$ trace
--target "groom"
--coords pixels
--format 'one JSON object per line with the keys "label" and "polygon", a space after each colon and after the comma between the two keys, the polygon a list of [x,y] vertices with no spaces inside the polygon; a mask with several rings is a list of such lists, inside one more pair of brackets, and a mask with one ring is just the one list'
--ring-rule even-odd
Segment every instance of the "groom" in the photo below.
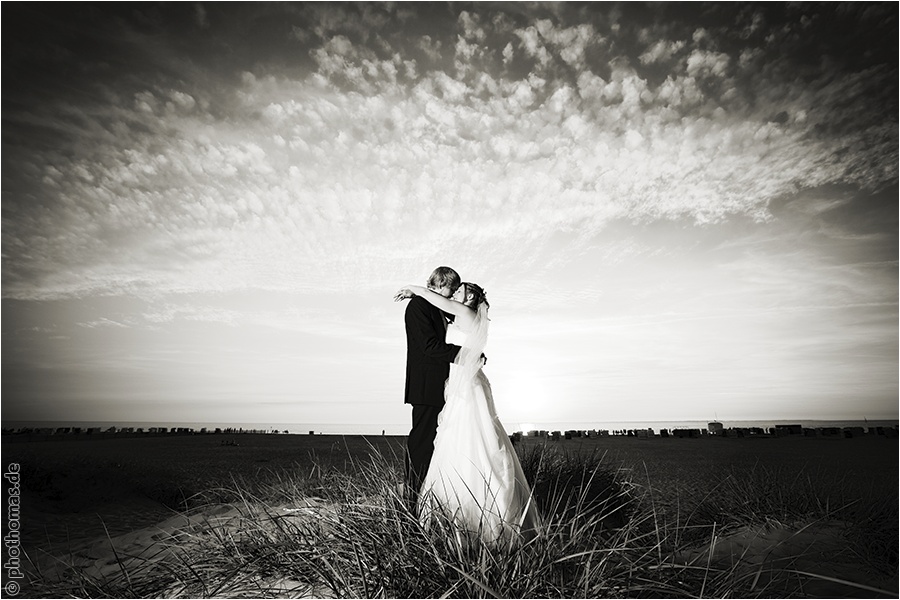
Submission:
{"label": "groom", "polygon": [[[461,347],[446,342],[447,319],[444,313],[419,296],[412,296],[405,312],[405,320],[407,339],[407,361],[405,395],[405,404],[412,404],[412,428],[407,439],[406,473],[406,487],[409,500],[414,507],[418,493],[429,466],[433,452],[439,414],[443,408],[445,383],[449,375],[450,366]],[[442,266],[434,270],[426,283],[429,289],[447,298],[451,297],[461,283],[460,275],[452,268]]]}

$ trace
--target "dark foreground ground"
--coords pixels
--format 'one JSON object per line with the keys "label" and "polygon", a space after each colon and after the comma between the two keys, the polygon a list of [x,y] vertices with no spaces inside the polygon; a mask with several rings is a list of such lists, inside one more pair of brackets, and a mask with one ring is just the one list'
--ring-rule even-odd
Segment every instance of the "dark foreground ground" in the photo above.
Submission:
{"label": "dark foreground ground", "polygon": [[[202,493],[219,488],[248,490],[261,483],[292,474],[311,474],[352,468],[354,463],[368,463],[376,453],[401,466],[404,437],[259,434],[222,435],[218,434],[96,439],[56,439],[30,442],[17,435],[2,436],[3,467],[20,464],[21,505],[20,522],[24,549],[58,550],[72,543],[107,534],[113,536],[156,523],[177,511],[207,500]],[[727,479],[757,470],[824,482],[834,490],[833,503],[843,497],[891,497],[896,504],[898,485],[898,440],[875,435],[855,438],[709,438],[693,439],[617,437],[552,441],[522,440],[523,453],[541,442],[563,452],[603,455],[605,461],[630,473],[633,482],[669,502],[710,492]]]}

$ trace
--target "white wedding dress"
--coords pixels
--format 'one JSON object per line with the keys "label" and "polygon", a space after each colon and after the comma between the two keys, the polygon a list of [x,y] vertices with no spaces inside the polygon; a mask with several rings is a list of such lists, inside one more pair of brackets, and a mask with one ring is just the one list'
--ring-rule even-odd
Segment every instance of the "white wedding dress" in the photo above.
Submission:
{"label": "white wedding dress", "polygon": [[486,344],[488,327],[487,308],[483,303],[479,309],[472,330],[465,332],[455,325],[449,326],[447,341],[460,345],[462,349],[451,367],[445,393],[446,404],[440,415],[433,456],[421,490],[419,512],[426,525],[436,513],[448,518],[459,533],[469,540],[476,536],[489,544],[514,544],[532,538],[539,529],[539,516],[529,487],[514,448],[496,413],[490,383],[481,369],[481,356]]}

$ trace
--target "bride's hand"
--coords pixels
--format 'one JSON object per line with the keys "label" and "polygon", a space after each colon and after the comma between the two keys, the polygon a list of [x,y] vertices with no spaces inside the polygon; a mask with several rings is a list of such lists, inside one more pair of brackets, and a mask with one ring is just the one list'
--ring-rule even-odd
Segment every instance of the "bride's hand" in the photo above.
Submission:
{"label": "bride's hand", "polygon": [[409,287],[402,288],[395,294],[394,299],[395,302],[405,300],[415,295]]}

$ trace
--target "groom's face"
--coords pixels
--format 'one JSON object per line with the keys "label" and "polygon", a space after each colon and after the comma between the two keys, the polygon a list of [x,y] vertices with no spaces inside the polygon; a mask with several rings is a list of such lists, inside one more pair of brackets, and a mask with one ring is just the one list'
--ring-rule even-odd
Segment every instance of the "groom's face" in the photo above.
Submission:
{"label": "groom's face", "polygon": [[455,290],[448,286],[444,286],[439,288],[432,286],[428,288],[446,298],[450,298],[453,294]]}

